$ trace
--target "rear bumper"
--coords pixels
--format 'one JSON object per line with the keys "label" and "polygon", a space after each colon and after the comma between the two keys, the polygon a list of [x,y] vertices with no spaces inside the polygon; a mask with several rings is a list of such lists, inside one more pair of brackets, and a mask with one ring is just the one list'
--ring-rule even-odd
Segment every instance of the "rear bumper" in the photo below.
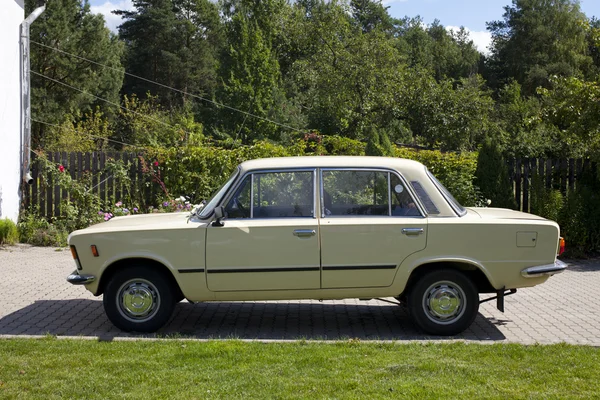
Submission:
{"label": "rear bumper", "polygon": [[95,281],[96,279],[97,278],[93,275],[81,275],[77,272],[79,271],[75,271],[67,277],[67,281],[72,284],[77,285],[86,285],[91,283]]}
{"label": "rear bumper", "polygon": [[521,271],[521,276],[528,278],[538,277],[546,275],[554,275],[563,272],[568,266],[567,264],[557,259],[553,264],[549,264],[527,268]]}

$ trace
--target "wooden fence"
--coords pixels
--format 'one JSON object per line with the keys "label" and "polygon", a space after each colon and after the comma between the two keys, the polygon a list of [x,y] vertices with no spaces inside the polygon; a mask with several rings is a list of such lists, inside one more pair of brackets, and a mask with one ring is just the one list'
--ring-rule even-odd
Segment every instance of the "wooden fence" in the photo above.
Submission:
{"label": "wooden fence", "polygon": [[517,158],[508,161],[508,165],[509,175],[513,182],[516,203],[519,210],[527,212],[531,211],[531,199],[532,179],[537,175],[538,179],[541,179],[544,187],[560,190],[563,194],[575,189],[582,176],[583,171],[589,171],[595,175],[597,170],[596,163],[592,163],[589,159],[559,159]]}
{"label": "wooden fence", "polygon": [[[80,180],[86,178],[90,180],[90,187],[89,191],[99,196],[102,201],[109,202],[121,201],[130,188],[124,185],[128,184],[141,188],[141,193],[137,190],[137,201],[141,204],[148,204],[155,194],[154,185],[143,185],[150,179],[142,172],[142,164],[137,154],[120,152],[94,152],[90,153],[72,152],[54,152],[46,154],[48,161],[60,164],[64,169],[64,173],[68,173],[74,179]],[[40,170],[40,166],[33,157],[31,172],[33,180],[33,185],[23,185],[23,205],[27,208],[37,208],[40,215],[50,218],[60,216],[60,204],[63,199],[69,200],[69,193],[53,182],[51,178],[45,177]],[[125,165],[129,165],[128,174],[131,181],[124,183],[122,179],[116,178],[111,172],[106,170],[108,160],[122,161]]]}
{"label": "wooden fence", "polygon": [[[79,180],[87,174],[91,180],[91,191],[106,202],[123,200],[128,189],[121,180],[115,178],[106,168],[108,160],[119,160],[128,166],[129,184],[137,189],[135,202],[143,207],[153,205],[158,189],[156,184],[145,184],[152,181],[143,171],[143,165],[138,155],[134,153],[112,152],[72,153],[62,152],[47,153],[48,160],[60,164],[71,177]],[[554,159],[517,158],[508,161],[509,175],[513,182],[515,197],[519,210],[530,212],[532,180],[535,175],[542,179],[545,187],[558,189],[565,193],[569,190],[575,189],[583,171],[589,170],[596,174],[596,165],[589,160],[575,159]],[[69,199],[69,194],[51,181],[45,182],[35,158],[32,163],[32,176],[35,183],[24,187],[23,199],[25,208],[33,207],[39,209],[39,214],[48,217],[60,216],[60,204],[63,199]]]}

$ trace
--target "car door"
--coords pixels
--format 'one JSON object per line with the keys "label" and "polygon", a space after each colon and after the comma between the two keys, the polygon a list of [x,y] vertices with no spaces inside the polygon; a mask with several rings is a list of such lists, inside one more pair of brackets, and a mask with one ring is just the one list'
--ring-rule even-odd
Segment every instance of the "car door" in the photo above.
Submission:
{"label": "car door", "polygon": [[225,209],[226,216],[223,226],[211,226],[207,227],[206,250],[207,286],[211,291],[239,291],[316,289],[320,288],[320,253],[318,235],[318,221],[316,217],[316,169],[255,172],[246,175],[227,202]]}
{"label": "car door", "polygon": [[409,188],[403,179],[394,172],[382,170],[346,169],[321,169],[320,174],[321,208],[320,228],[322,279],[322,288],[341,288],[382,287],[391,285],[399,265],[407,256],[426,247],[427,220],[410,193]]}

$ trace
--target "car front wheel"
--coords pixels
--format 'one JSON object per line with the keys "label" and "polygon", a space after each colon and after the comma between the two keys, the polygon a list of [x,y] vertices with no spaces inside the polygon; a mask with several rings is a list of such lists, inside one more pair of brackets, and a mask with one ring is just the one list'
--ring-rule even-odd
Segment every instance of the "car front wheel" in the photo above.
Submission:
{"label": "car front wheel", "polygon": [[115,326],[124,331],[149,332],[154,332],[160,328],[170,319],[175,303],[176,294],[168,278],[159,271],[139,266],[135,266],[116,273],[108,283],[104,292],[103,303],[105,311],[109,319]]}
{"label": "car front wheel", "polygon": [[437,335],[454,335],[460,333],[469,327],[476,317],[479,306],[479,298],[477,290],[472,281],[460,271],[448,269],[431,271],[421,277],[411,289],[407,298],[409,311],[416,325],[426,333]]}

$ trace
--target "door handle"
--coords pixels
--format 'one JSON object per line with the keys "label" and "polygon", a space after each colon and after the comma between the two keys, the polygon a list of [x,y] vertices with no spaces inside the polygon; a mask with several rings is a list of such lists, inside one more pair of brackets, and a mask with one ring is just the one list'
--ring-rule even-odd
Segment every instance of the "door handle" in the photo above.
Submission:
{"label": "door handle", "polygon": [[315,235],[316,234],[315,230],[309,229],[297,229],[299,230],[294,230],[293,235],[299,237],[310,237]]}
{"label": "door handle", "polygon": [[408,236],[417,236],[425,232],[423,228],[403,228],[402,230],[402,234],[404,234]]}

